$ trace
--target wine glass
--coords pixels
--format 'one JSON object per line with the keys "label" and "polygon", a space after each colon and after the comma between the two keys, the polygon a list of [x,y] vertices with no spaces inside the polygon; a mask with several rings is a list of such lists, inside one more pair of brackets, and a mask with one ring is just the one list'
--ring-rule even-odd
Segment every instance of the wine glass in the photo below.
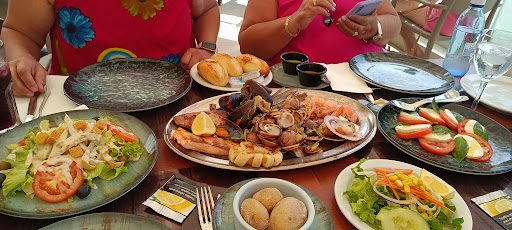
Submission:
{"label": "wine glass", "polygon": [[470,109],[476,110],[484,90],[488,83],[488,82],[501,76],[511,68],[512,64],[512,32],[495,29],[486,29],[479,37],[476,46],[474,58],[474,66],[481,79],[480,85],[473,103]]}

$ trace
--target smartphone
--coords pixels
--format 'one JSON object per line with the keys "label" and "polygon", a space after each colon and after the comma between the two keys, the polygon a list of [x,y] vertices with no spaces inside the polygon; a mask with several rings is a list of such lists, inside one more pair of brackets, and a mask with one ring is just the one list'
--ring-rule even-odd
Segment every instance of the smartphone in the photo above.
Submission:
{"label": "smartphone", "polygon": [[347,16],[348,17],[354,14],[362,16],[365,16],[371,13],[374,9],[378,7],[378,5],[383,1],[381,0],[367,0],[358,3],[346,14]]}

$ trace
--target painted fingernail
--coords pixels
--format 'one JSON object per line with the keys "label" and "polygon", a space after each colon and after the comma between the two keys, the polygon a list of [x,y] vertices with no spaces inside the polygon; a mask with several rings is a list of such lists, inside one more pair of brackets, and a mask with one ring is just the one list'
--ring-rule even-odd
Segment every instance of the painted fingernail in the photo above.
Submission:
{"label": "painted fingernail", "polygon": [[333,2],[333,6],[336,7],[336,3]]}
{"label": "painted fingernail", "polygon": [[350,19],[354,19],[354,18],[353,14],[351,17],[350,15]]}
{"label": "painted fingernail", "polygon": [[342,21],[346,21],[346,17],[344,16],[342,16],[341,19]]}

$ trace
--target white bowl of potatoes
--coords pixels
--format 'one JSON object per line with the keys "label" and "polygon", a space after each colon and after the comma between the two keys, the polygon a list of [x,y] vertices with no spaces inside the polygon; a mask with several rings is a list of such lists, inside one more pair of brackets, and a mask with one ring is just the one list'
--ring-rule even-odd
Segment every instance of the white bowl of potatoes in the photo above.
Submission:
{"label": "white bowl of potatoes", "polygon": [[260,178],[249,182],[241,187],[235,195],[233,202],[233,206],[235,217],[235,226],[237,230],[279,230],[283,229],[292,230],[304,230],[309,229],[313,222],[315,214],[315,208],[311,199],[304,190],[292,183],[281,179],[269,178]]}

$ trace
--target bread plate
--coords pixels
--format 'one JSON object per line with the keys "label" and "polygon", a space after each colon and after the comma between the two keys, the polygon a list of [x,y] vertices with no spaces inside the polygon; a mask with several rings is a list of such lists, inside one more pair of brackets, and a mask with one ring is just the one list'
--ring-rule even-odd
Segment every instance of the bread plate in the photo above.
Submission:
{"label": "bread plate", "polygon": [[[240,90],[242,86],[237,87],[233,87],[229,84],[223,87],[221,86],[216,86],[208,82],[202,77],[198,74],[197,65],[199,64],[197,63],[191,68],[190,72],[190,76],[191,74],[193,80],[202,85],[208,88],[215,89],[215,90],[233,92],[240,91]],[[271,70],[268,75],[268,76],[264,77],[264,81],[260,83],[265,86],[267,85],[272,81],[273,77]]]}

